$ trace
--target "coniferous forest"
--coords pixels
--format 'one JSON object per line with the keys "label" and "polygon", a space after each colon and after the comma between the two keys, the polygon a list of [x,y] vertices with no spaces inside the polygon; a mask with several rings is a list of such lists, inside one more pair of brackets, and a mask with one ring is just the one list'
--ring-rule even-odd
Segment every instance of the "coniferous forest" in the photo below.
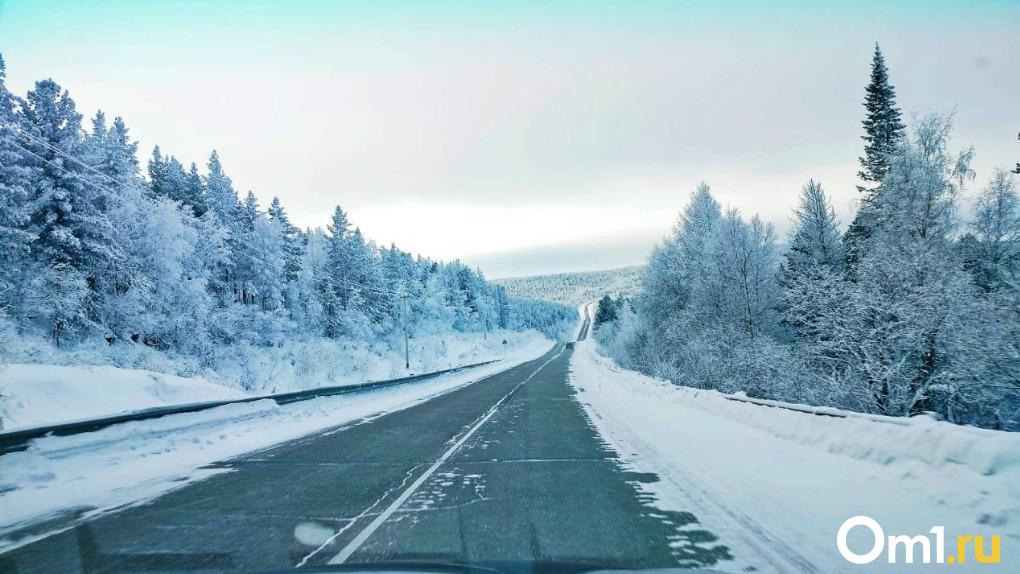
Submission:
{"label": "coniferous forest", "polygon": [[[370,242],[337,205],[326,229],[298,229],[277,197],[263,206],[251,191],[240,196],[215,150],[201,166],[180,160],[158,147],[143,164],[125,121],[99,112],[86,121],[68,91],[50,79],[40,81],[22,98],[5,88],[5,66],[0,58],[0,313],[2,345],[14,349],[16,340],[39,336],[60,350],[89,349],[130,367],[140,348],[185,361],[193,372],[215,364],[219,355],[237,355],[249,360],[298,339],[308,345],[300,355],[324,357],[323,348],[363,347],[367,353],[402,350],[405,325],[410,338],[472,333],[481,338],[496,330],[524,331],[532,328],[555,340],[574,324],[577,311],[564,305],[514,298],[460,261],[440,262]],[[443,352],[441,340],[425,352]]]}
{"label": "coniferous forest", "polygon": [[640,294],[630,299],[602,299],[595,333],[603,349],[625,366],[683,385],[895,416],[932,413],[949,421],[998,429],[1020,430],[1020,212],[1015,179],[1007,166],[990,174],[975,174],[970,166],[974,151],[951,143],[952,116],[930,115],[904,120],[881,50],[876,46],[864,104],[863,153],[859,160],[859,204],[854,218],[842,229],[821,182],[808,181],[801,190],[792,233],[782,247],[771,224],[720,205],[704,182],[694,191],[670,235],[652,252]]}

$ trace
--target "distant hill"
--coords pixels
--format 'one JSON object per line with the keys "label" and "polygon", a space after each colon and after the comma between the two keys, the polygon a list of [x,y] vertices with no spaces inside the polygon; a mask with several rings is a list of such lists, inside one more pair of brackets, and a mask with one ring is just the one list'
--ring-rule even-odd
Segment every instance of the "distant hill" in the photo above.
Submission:
{"label": "distant hill", "polygon": [[639,290],[641,274],[645,266],[634,266],[617,269],[589,272],[566,273],[494,280],[494,283],[504,286],[509,294],[513,296],[547,300],[575,306],[607,294],[617,297],[621,296],[630,297],[635,295]]}

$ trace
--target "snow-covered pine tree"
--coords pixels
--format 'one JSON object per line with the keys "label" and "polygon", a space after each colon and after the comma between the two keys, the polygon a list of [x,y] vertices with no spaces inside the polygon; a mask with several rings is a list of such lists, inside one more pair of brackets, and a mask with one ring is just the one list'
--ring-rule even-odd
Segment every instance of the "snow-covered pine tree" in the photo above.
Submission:
{"label": "snow-covered pine tree", "polygon": [[592,329],[595,330],[602,326],[603,324],[613,322],[618,318],[617,307],[617,303],[608,295],[604,295],[599,301],[592,325]]}
{"label": "snow-covered pine tree", "polygon": [[[1020,162],[1017,162],[1015,169],[1013,171],[1014,173],[1019,174],[1020,174]],[[1018,134],[1018,138],[1017,136],[1018,141],[1020,141],[1020,134]]]}
{"label": "snow-covered pine tree", "polygon": [[953,155],[946,149],[952,121],[933,115],[922,120],[893,157],[882,184],[882,199],[876,205],[871,233],[865,241],[852,289],[827,300],[819,309],[830,309],[818,318],[817,331],[829,335],[822,343],[837,378],[859,387],[871,403],[861,407],[894,416],[936,410],[948,415],[959,409],[959,401],[973,390],[970,373],[981,371],[980,324],[985,313],[953,239],[956,234],[956,200],[968,175],[972,150]]}
{"label": "snow-covered pine tree", "polygon": [[148,170],[150,185],[153,194],[158,197],[165,197],[179,203],[186,203],[187,197],[186,179],[187,175],[182,164],[173,156],[163,156],[159,147],[156,145],[149,163]]}
{"label": "snow-covered pine tree", "polygon": [[867,87],[864,105],[867,114],[862,122],[865,132],[862,138],[865,142],[864,155],[859,158],[861,169],[858,174],[863,183],[857,187],[863,194],[859,210],[844,236],[847,264],[852,269],[859,257],[863,242],[869,235],[874,204],[879,200],[881,184],[889,170],[891,157],[904,137],[905,127],[901,120],[901,112],[896,103],[894,87],[889,83],[889,77],[883,54],[876,42],[872,65],[870,81]]}
{"label": "snow-covered pine tree", "polygon": [[277,221],[272,220],[261,214],[256,214],[251,236],[251,246],[249,260],[252,264],[250,271],[253,298],[262,311],[274,311],[282,306],[287,283],[284,268],[287,255],[282,226]]}
{"label": "snow-covered pine tree", "polygon": [[794,275],[805,269],[817,266],[825,266],[834,271],[842,268],[844,255],[835,213],[820,183],[810,180],[802,189],[798,205],[795,209],[795,225],[785,268],[785,274]]}
{"label": "snow-covered pine tree", "polygon": [[303,251],[301,231],[291,223],[287,214],[278,197],[274,196],[267,211],[268,217],[278,225],[284,243],[285,271],[284,279],[289,283],[295,281],[300,270],[302,251]]}
{"label": "snow-covered pine tree", "polygon": [[262,263],[261,256],[254,244],[256,223],[260,216],[258,202],[252,191],[249,190],[243,202],[237,204],[233,219],[235,226],[232,231],[231,238],[231,246],[234,257],[234,282],[238,301],[246,305],[251,305],[257,303],[257,292],[254,284],[256,276],[264,272],[260,268]]}
{"label": "snow-covered pine tree", "polygon": [[[844,254],[835,214],[820,184],[811,179],[802,189],[795,215],[794,227],[786,260],[780,275],[780,280],[784,290],[783,310],[783,322],[794,329],[799,343],[808,357],[812,357],[820,339],[827,337],[828,333],[818,330],[818,318],[829,314],[830,298],[834,293],[843,293],[848,287],[843,275]],[[820,362],[816,361],[814,365],[824,371]]]}
{"label": "snow-covered pine tree", "polygon": [[326,265],[323,276],[319,281],[322,300],[324,331],[325,337],[338,338],[347,334],[346,318],[351,298],[351,259],[349,248],[350,225],[346,212],[338,204],[327,227],[326,246]]}
{"label": "snow-covered pine tree", "polygon": [[196,217],[202,217],[209,209],[204,184],[200,175],[196,164],[192,162],[189,170],[185,179],[183,201],[188,206],[191,208],[192,215]]}
{"label": "snow-covered pine tree", "polygon": [[112,226],[112,234],[123,256],[117,260],[115,265],[98,273],[91,285],[97,294],[95,308],[96,321],[104,326],[107,340],[127,337],[144,332],[143,317],[151,302],[154,283],[146,272],[151,269],[150,262],[155,258],[139,246],[140,241],[148,245],[143,233],[154,231],[151,227],[141,232],[139,228],[152,213],[151,198],[144,192],[145,186],[140,177],[137,159],[137,144],[130,139],[128,129],[119,117],[108,127],[105,116],[100,110],[92,120],[92,129],[85,137],[81,147],[81,155],[90,168],[82,173],[82,177],[88,178],[88,185],[98,188],[103,192],[101,209],[107,216]]}
{"label": "snow-covered pine tree", "polygon": [[218,225],[224,228],[225,245],[230,254],[225,263],[215,265],[222,276],[213,281],[219,299],[224,303],[240,301],[243,292],[242,285],[237,276],[237,260],[243,253],[237,241],[242,232],[236,219],[240,203],[231,181],[224,170],[217,151],[211,153],[207,166],[207,173],[204,180],[205,196],[209,209],[209,213],[214,219],[206,223],[206,227],[212,228]]}
{"label": "snow-covered pine tree", "polygon": [[865,155],[859,159],[862,168],[858,175],[866,185],[861,191],[871,190],[880,185],[890,168],[890,159],[905,134],[905,126],[901,120],[901,112],[896,103],[895,89],[889,82],[888,70],[880,47],[876,43],[872,64],[870,82],[866,89],[865,104],[866,116],[862,123],[865,131],[862,138],[865,142]]}
{"label": "snow-covered pine tree", "polygon": [[15,287],[18,283],[19,270],[25,267],[30,243],[35,237],[28,229],[31,212],[29,201],[29,185],[34,176],[21,148],[24,144],[18,134],[16,109],[20,102],[6,87],[6,67],[0,54],[0,316],[7,312],[15,299]]}
{"label": "snow-covered pine tree", "polygon": [[[51,265],[61,265],[60,286],[85,284],[91,294],[82,302],[77,289],[56,289],[51,300],[54,313],[66,311],[80,304],[81,308],[66,317],[49,316],[55,323],[51,332],[55,338],[82,331],[95,321],[95,290],[98,279],[114,270],[122,257],[107,210],[113,201],[106,186],[95,185],[96,176],[67,158],[85,155],[81,117],[68,93],[50,79],[37,82],[21,107],[22,125],[35,139],[25,145],[36,157],[30,158],[29,163],[38,168],[31,184],[33,210],[30,229],[37,238],[32,244],[32,254],[36,261]],[[75,304],[56,300],[64,294],[74,294]]]}
{"label": "snow-covered pine tree", "polygon": [[217,151],[211,153],[207,166],[207,174],[205,178],[205,186],[206,196],[210,209],[216,213],[222,223],[229,228],[233,228],[234,215],[237,211],[239,202],[237,194],[233,187],[230,179],[225,173]]}

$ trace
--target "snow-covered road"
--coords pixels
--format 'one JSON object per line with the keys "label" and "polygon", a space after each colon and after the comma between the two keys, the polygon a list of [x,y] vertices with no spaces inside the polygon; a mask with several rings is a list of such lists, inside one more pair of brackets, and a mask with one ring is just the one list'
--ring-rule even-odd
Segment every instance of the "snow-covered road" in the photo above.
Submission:
{"label": "snow-covered road", "polygon": [[114,508],[137,503],[223,471],[201,466],[294,439],[322,429],[366,422],[384,414],[410,407],[540,356],[554,346],[552,341],[538,339],[517,349],[506,360],[416,383],[364,393],[320,398],[280,406],[271,400],[229,405],[198,412],[173,415],[150,420],[120,424],[95,432],[59,437],[48,437],[34,441],[28,450],[0,456],[0,551],[36,537],[11,539],[11,534],[44,520],[60,517],[57,524],[102,513]]}

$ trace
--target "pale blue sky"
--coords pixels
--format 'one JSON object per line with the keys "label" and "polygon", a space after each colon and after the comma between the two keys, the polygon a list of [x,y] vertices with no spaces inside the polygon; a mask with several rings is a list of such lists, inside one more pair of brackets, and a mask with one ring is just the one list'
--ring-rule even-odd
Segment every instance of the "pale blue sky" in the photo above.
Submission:
{"label": "pale blue sky", "polygon": [[240,191],[253,190],[264,203],[277,194],[302,225],[323,225],[334,204],[341,203],[369,237],[443,259],[459,257],[497,276],[600,268],[640,263],[699,181],[706,179],[722,202],[765,217],[785,230],[798,189],[810,176],[823,181],[844,220],[851,214],[860,143],[861,101],[874,41],[882,44],[905,112],[956,111],[956,143],[977,148],[978,186],[993,168],[1020,160],[1020,2],[787,2],[778,4],[699,2],[119,2],[0,0],[0,45],[13,91],[25,92],[35,80],[50,76],[69,89],[86,115],[98,108],[124,117],[147,158],[154,144],[188,162],[203,162],[215,146]]}

